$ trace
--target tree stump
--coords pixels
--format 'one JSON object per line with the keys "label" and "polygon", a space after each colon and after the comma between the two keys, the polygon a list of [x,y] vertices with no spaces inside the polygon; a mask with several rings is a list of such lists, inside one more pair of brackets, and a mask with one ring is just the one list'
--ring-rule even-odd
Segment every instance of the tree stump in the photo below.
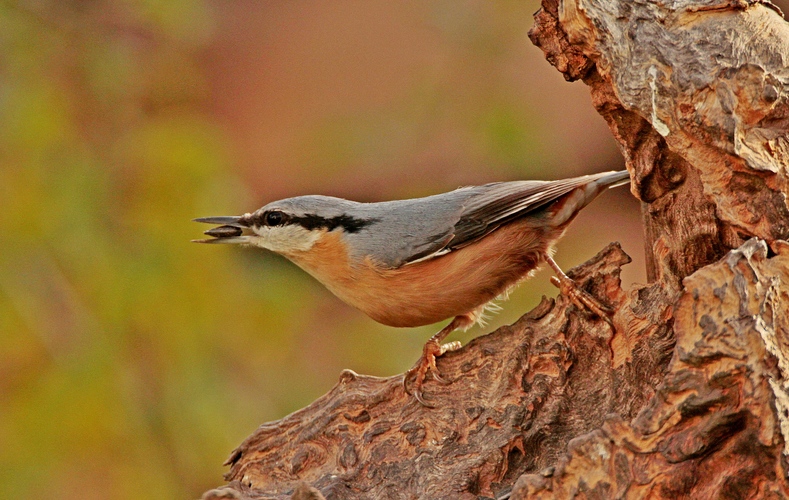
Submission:
{"label": "tree stump", "polygon": [[756,0],[644,1],[544,0],[529,37],[568,80],[582,79],[590,88],[595,108],[605,117],[625,157],[633,180],[630,191],[641,200],[650,284],[622,290],[618,268],[630,260],[615,243],[568,274],[585,289],[615,309],[611,325],[575,307],[563,297],[547,299],[513,325],[474,340],[466,347],[438,358],[439,369],[452,384],[426,383],[426,392],[437,408],[424,408],[401,390],[402,376],[378,379],[344,371],[336,387],[307,407],[276,422],[264,424],[230,455],[226,486],[205,493],[204,499],[332,498],[345,499],[390,498],[789,498],[786,457],[789,450],[789,253],[789,211],[787,207],[789,147],[789,25],[769,2]]}

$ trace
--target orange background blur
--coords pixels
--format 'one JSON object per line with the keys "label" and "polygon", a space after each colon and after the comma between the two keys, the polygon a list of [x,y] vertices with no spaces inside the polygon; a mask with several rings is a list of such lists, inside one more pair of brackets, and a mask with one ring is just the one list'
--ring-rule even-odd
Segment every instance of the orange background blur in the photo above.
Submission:
{"label": "orange background blur", "polygon": [[[32,0],[0,3],[0,369],[0,498],[194,498],[222,482],[223,460],[256,426],[302,407],[331,388],[343,368],[388,377],[411,367],[427,337],[441,326],[401,330],[382,326],[345,305],[286,260],[257,250],[190,244],[206,227],[189,221],[194,217],[245,213],[277,198],[317,192],[368,201],[433,194],[468,184],[527,178],[553,179],[624,167],[604,122],[594,111],[583,83],[568,84],[526,37],[537,1],[442,0],[393,2],[347,1],[101,1]],[[624,272],[624,282],[645,281],[639,206],[624,187],[604,194],[577,219],[557,251],[557,261],[567,269],[586,260],[616,239],[635,260]],[[542,294],[557,295],[545,270],[516,292],[488,327],[450,337],[464,341],[512,321],[537,304]]]}

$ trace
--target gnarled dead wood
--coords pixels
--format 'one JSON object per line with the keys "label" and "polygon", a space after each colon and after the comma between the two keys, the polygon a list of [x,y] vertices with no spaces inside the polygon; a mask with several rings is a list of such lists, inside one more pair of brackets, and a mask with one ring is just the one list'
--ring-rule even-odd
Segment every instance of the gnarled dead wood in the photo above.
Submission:
{"label": "gnarled dead wood", "polygon": [[756,0],[605,1],[583,0],[545,0],[529,36],[569,80],[582,78],[590,87],[594,106],[607,121],[626,160],[633,179],[632,192],[642,201],[647,243],[648,277],[675,292],[681,289],[681,279],[754,236],[770,241],[789,238],[789,210],[787,206],[789,151],[789,25],[769,2]]}
{"label": "gnarled dead wood", "polygon": [[[614,243],[583,267],[569,271],[577,282],[615,307],[616,334],[606,322],[580,311],[563,297],[547,299],[513,325],[475,339],[462,350],[441,356],[438,367],[451,384],[428,383],[426,391],[437,408],[425,408],[402,390],[402,377],[375,378],[344,371],[336,387],[311,405],[279,421],[263,425],[231,455],[228,479],[250,488],[249,498],[287,498],[300,481],[306,481],[330,498],[473,498],[508,489],[522,473],[551,467],[565,451],[568,440],[598,428],[612,412],[625,420],[633,419],[654,393],[673,347],[666,296],[652,286],[628,295],[619,287],[619,267],[630,260]],[[638,310],[630,309],[635,300],[651,304]]]}
{"label": "gnarled dead wood", "polygon": [[776,244],[777,255],[769,257],[766,243],[753,238],[718,262],[699,271],[684,280],[684,290],[675,308],[673,323],[677,346],[669,370],[648,405],[632,421],[613,414],[601,428],[570,441],[567,453],[552,473],[523,475],[514,488],[512,499],[553,498],[789,498],[785,452],[789,428],[789,388],[786,377],[789,367],[789,243]]}

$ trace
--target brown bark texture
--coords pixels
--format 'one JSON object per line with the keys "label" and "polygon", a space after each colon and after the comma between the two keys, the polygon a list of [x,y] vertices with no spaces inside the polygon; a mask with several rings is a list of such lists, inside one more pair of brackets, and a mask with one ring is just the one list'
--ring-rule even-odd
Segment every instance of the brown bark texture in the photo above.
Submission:
{"label": "brown bark texture", "polygon": [[630,260],[615,243],[569,274],[582,287],[615,309],[611,325],[577,308],[563,296],[545,300],[519,320],[438,359],[438,367],[451,384],[426,383],[426,392],[436,408],[424,408],[402,391],[401,376],[381,379],[344,372],[335,388],[309,406],[278,421],[262,425],[229,456],[228,485],[206,492],[204,499],[531,498],[789,498],[789,243],[789,176],[789,25],[769,2],[744,0],[648,1],[544,0],[529,37],[568,80],[582,79],[590,88],[593,104],[608,123],[632,173],[632,194],[641,200],[650,284],[621,289],[618,270]]}

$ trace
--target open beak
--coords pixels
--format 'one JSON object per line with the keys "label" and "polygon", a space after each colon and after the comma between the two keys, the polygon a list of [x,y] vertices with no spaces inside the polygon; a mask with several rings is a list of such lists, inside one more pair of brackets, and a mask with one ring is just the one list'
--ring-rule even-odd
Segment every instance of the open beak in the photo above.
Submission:
{"label": "open beak", "polygon": [[192,242],[201,243],[220,243],[239,244],[248,242],[248,236],[252,234],[249,230],[245,222],[242,221],[240,216],[219,216],[215,217],[197,218],[192,221],[204,223],[215,224],[219,225],[203,232],[212,238],[192,240]]}

